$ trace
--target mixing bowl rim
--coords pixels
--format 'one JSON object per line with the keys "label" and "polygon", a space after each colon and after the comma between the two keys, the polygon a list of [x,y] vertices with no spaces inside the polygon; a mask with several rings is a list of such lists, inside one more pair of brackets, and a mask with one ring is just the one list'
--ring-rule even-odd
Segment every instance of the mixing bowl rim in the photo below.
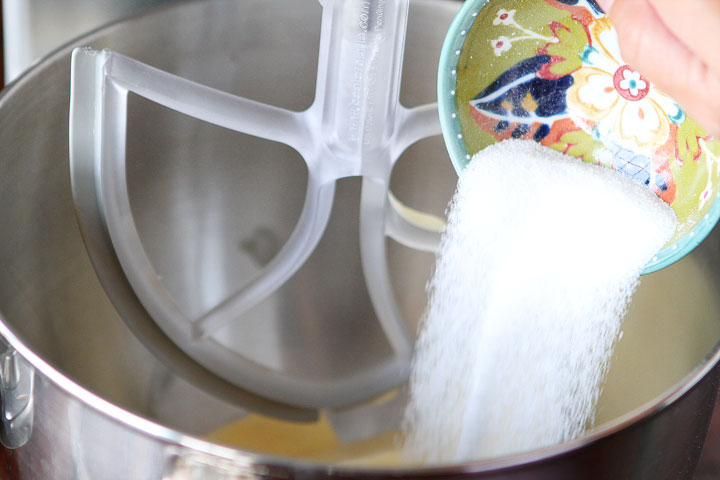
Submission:
{"label": "mixing bowl rim", "polygon": [[[349,474],[358,473],[377,475],[396,474],[401,471],[428,476],[435,474],[485,472],[514,468],[540,461],[546,461],[572,452],[610,436],[632,425],[645,421],[658,414],[694,388],[720,361],[720,343],[716,344],[713,353],[673,387],[649,401],[588,434],[571,441],[513,455],[484,460],[455,464],[448,463],[429,466],[407,466],[372,468],[360,466],[332,464],[252,452],[202,439],[159,424],[140,415],[118,406],[87,389],[44,360],[25,344],[6,323],[4,318],[0,316],[0,334],[10,346],[47,379],[76,400],[92,408],[99,414],[112,421],[167,444],[176,445],[236,462],[241,459],[252,460],[252,465],[340,473],[345,472]],[[2,107],[3,94],[0,92],[0,111]]]}
{"label": "mixing bowl rim", "polygon": [[[114,404],[84,387],[47,362],[26,345],[5,320],[5,316],[0,312],[0,334],[10,346],[47,379],[74,399],[88,406],[107,419],[166,444],[179,446],[238,463],[241,459],[253,466],[351,475],[361,473],[366,476],[396,475],[401,472],[424,476],[453,473],[477,473],[516,468],[539,461],[546,461],[572,452],[610,436],[628,427],[646,420],[659,413],[689,392],[720,362],[720,342],[718,342],[705,359],[673,386],[651,400],[619,417],[602,425],[588,434],[574,440],[526,452],[485,460],[453,464],[449,463],[429,466],[406,466],[373,468],[360,466],[331,464],[251,452],[209,441],[162,425]],[[93,42],[100,36],[107,35],[129,23],[191,4],[200,4],[202,0],[186,0],[181,2],[156,8],[149,12],[114,21],[86,33],[66,43],[40,59],[0,91],[0,111],[16,91],[44,71],[46,67],[58,64],[65,58],[69,61],[72,49]],[[431,0],[424,0],[416,3],[432,4]]]}

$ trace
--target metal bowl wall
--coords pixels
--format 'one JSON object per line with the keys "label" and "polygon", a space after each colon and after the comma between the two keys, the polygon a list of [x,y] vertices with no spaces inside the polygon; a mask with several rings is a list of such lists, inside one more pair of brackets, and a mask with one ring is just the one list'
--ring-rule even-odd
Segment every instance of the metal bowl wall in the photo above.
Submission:
{"label": "metal bowl wall", "polygon": [[[720,235],[714,234],[684,262],[644,279],[628,318],[598,413],[598,426],[589,436],[570,443],[509,458],[420,469],[400,466],[393,469],[337,466],[269,456],[203,440],[201,436],[253,409],[253,399],[233,402],[207,394],[166,367],[127,328],[103,290],[89,260],[76,223],[70,187],[67,140],[71,46],[112,49],[162,69],[235,94],[297,110],[307,107],[313,98],[320,14],[316,1],[209,0],[178,5],[103,28],[47,57],[0,95],[0,303],[0,332],[7,346],[0,370],[3,420],[0,432],[8,472],[27,478],[336,478],[403,477],[535,479],[635,479],[690,478],[702,445],[717,390],[717,344],[720,339],[720,305],[717,300]],[[129,181],[136,221],[146,247],[173,289],[192,309],[237,286],[261,267],[287,238],[299,214],[307,175],[300,159],[291,149],[212,127],[131,96],[128,139]],[[306,266],[282,289],[248,316],[242,348],[265,364],[311,374],[341,375],[389,353],[363,284],[357,242],[358,181],[350,179],[341,183],[328,233]],[[407,107],[434,101],[437,58],[445,31],[458,7],[456,1],[420,0],[411,3],[401,100]],[[403,203],[442,216],[457,179],[440,138],[429,138],[408,149],[393,172],[393,190]],[[408,323],[416,323],[425,305],[424,287],[433,264],[433,256],[412,251],[388,241],[395,291]]]}

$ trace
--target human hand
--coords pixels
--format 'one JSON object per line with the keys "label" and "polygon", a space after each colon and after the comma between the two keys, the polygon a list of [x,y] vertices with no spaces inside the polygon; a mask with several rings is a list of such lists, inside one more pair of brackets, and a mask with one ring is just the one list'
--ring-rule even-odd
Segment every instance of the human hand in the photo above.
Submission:
{"label": "human hand", "polygon": [[720,0],[597,0],[611,19],[617,31],[624,59],[658,87],[672,97],[713,136],[720,139]]}

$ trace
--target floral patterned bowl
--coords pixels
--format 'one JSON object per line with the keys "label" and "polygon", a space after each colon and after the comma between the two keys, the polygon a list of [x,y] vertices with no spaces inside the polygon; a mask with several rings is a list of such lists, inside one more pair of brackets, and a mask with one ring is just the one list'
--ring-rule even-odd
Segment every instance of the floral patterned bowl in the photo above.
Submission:
{"label": "floral patterned bowl", "polygon": [[475,153],[490,144],[509,138],[531,139],[551,148],[624,173],[643,183],[674,209],[680,222],[675,236],[646,267],[644,273],[650,273],[679,260],[701,242],[720,218],[720,141],[713,139],[669,97],[622,60],[615,31],[595,0],[467,0],[452,24],[442,50],[438,81],[440,117],[446,143],[456,169],[460,173]]}

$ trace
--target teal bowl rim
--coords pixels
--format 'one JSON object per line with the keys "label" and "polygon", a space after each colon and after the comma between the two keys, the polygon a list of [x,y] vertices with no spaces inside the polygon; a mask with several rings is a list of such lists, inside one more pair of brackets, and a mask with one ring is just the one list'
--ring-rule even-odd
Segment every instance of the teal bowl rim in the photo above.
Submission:
{"label": "teal bowl rim", "polygon": [[[440,57],[438,75],[438,107],[442,134],[453,165],[459,175],[471,159],[462,137],[460,125],[455,106],[455,92],[457,80],[456,66],[464,45],[465,39],[481,9],[492,0],[467,0],[463,5],[452,22],[443,44]],[[647,263],[642,273],[649,274],[675,263],[689,253],[706,238],[720,218],[720,192],[716,192],[713,204],[708,212],[695,226],[692,230],[675,242],[666,246]]]}

